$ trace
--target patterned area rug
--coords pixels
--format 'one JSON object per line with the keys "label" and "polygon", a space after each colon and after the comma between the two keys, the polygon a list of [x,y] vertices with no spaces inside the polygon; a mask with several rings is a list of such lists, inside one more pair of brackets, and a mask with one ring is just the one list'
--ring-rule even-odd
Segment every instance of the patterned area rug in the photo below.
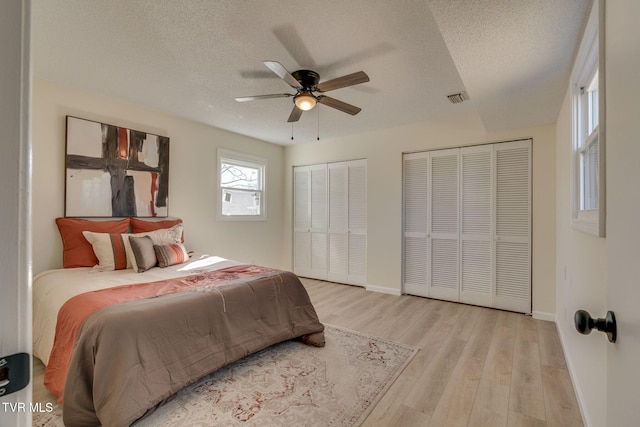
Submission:
{"label": "patterned area rug", "polygon": [[[230,365],[202,379],[176,394],[174,398],[146,418],[134,424],[137,427],[177,426],[357,426],[365,420],[369,413],[417,352],[415,348],[365,335],[354,331],[326,325],[326,346],[322,348],[311,347],[296,341],[289,341],[273,346]],[[62,426],[60,407],[51,413],[34,415],[33,426]]]}

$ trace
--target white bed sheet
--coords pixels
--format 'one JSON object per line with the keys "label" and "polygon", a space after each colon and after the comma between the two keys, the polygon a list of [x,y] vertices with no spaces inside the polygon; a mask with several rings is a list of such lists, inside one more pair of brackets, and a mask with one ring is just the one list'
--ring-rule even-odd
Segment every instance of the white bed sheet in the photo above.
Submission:
{"label": "white bed sheet", "polygon": [[184,276],[203,271],[212,271],[241,264],[239,262],[205,254],[193,254],[188,262],[164,268],[155,267],[142,273],[137,273],[132,269],[99,272],[88,267],[82,268],[57,269],[40,272],[34,276],[32,288],[33,314],[33,354],[47,366],[54,341],[58,311],[68,299],[83,293],[123,285],[150,282]]}

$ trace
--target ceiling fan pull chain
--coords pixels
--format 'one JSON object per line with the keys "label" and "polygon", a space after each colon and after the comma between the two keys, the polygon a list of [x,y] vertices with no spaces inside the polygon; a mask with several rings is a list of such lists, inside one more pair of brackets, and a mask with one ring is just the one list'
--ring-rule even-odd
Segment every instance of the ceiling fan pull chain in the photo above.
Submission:
{"label": "ceiling fan pull chain", "polygon": [[291,126],[291,140],[294,140],[293,131],[293,125],[294,125],[292,121]]}
{"label": "ceiling fan pull chain", "polygon": [[320,109],[318,106],[317,111],[317,138],[318,142],[320,140],[319,136],[320,122],[319,124],[320,118]]}

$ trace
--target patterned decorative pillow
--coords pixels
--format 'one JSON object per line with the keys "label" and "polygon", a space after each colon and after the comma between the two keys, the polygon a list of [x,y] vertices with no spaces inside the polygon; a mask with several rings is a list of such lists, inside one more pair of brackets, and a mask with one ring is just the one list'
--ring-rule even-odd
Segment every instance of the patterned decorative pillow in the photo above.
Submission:
{"label": "patterned decorative pillow", "polygon": [[142,233],[136,233],[135,236],[142,236],[147,235],[151,237],[155,245],[161,245],[175,243],[181,243],[183,234],[183,225],[180,223],[168,228],[164,228]]}
{"label": "patterned decorative pillow", "polygon": [[90,244],[81,232],[86,231],[106,233],[127,233],[129,226],[129,218],[112,221],[96,221],[73,218],[56,218],[56,222],[62,239],[63,247],[63,268],[92,267],[98,263],[98,261]]}
{"label": "patterned decorative pillow", "polygon": [[132,236],[128,237],[133,256],[131,259],[131,263],[134,270],[139,273],[144,272],[157,265],[157,260],[154,249],[153,241],[150,236],[142,236],[138,237]]}
{"label": "patterned decorative pillow", "polygon": [[190,258],[183,244],[179,243],[173,243],[175,244],[163,245],[154,245],[155,254],[158,262],[158,266],[164,268],[172,265],[179,264],[185,262]]}
{"label": "patterned decorative pillow", "polygon": [[149,236],[155,245],[164,245],[168,244],[179,243],[181,239],[183,228],[181,223],[169,229],[162,229],[145,233],[131,234],[128,233],[122,234],[97,233],[85,231],[82,233],[93,248],[93,251],[98,260],[98,264],[93,267],[99,271],[104,271],[133,268],[132,261],[134,257],[129,239],[130,236],[136,237]]}
{"label": "patterned decorative pillow", "polygon": [[[176,225],[183,223],[182,219],[171,219],[155,221],[139,219],[137,218],[131,218],[130,220],[131,228],[133,233],[143,233],[156,230],[163,229],[168,229]],[[182,235],[181,242],[184,243],[184,235]]]}

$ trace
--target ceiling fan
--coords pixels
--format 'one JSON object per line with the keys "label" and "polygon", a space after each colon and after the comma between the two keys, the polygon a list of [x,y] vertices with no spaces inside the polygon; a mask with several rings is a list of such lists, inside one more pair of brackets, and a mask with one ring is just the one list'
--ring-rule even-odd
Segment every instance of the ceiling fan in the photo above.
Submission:
{"label": "ceiling fan", "polygon": [[287,122],[295,122],[299,120],[303,112],[313,109],[319,103],[354,116],[360,112],[361,108],[322,94],[329,91],[368,82],[369,78],[365,72],[360,71],[320,83],[320,75],[315,71],[303,69],[290,73],[280,62],[265,60],[264,64],[291,87],[297,90],[296,94],[289,93],[236,97],[236,101],[241,102],[261,99],[293,97],[294,106]]}

